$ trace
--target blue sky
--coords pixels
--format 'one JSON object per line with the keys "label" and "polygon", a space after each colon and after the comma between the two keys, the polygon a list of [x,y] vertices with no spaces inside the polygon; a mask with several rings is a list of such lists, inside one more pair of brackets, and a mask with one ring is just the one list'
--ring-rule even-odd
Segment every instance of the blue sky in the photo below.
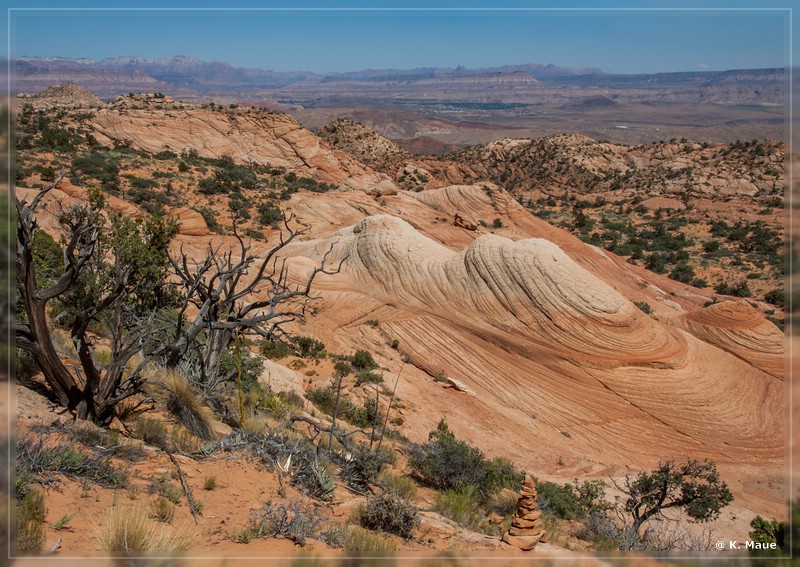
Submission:
{"label": "blue sky", "polygon": [[[150,7],[187,7],[189,3],[114,3],[114,7],[135,6],[140,10],[101,10],[113,3],[20,0],[18,4],[5,0],[10,9],[10,56],[48,56],[100,58],[127,55],[153,57],[183,55],[240,66],[286,71],[342,72],[373,68],[453,67],[459,65],[474,67],[532,63],[577,67],[597,67],[613,73],[643,73],[789,66],[790,62],[789,10],[795,1],[666,2],[624,1],[618,3],[521,1],[489,4],[475,1],[438,3],[447,9],[435,10],[431,2],[292,2],[239,2],[240,10],[141,10]],[[220,4],[193,2],[191,6],[212,8]],[[279,9],[288,6],[309,8],[305,10]],[[69,6],[84,10],[53,10]],[[678,9],[682,6],[705,9]]]}

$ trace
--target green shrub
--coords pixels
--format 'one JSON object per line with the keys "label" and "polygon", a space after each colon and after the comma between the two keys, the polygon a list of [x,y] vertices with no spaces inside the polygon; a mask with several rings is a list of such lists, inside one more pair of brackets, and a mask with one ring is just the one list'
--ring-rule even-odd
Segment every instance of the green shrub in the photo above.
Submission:
{"label": "green shrub", "polygon": [[347,419],[354,426],[363,428],[375,426],[382,422],[381,415],[378,408],[377,402],[372,398],[368,398],[361,407],[356,408],[349,412]]}
{"label": "green shrub", "polygon": [[368,529],[388,532],[407,539],[411,537],[413,531],[420,523],[416,509],[396,494],[389,492],[385,492],[381,495],[368,497],[367,501],[359,508],[359,522],[361,526]]}
{"label": "green shrub", "polygon": [[265,339],[261,344],[260,350],[262,355],[268,359],[273,360],[284,358],[291,355],[292,351],[290,347],[281,341],[276,339]]}
{"label": "green shrub", "polygon": [[[329,415],[333,415],[335,406],[336,394],[331,388],[315,388],[308,391],[306,394],[307,399],[313,403],[320,410]],[[337,417],[349,417],[355,409],[352,403],[348,400],[340,397]]]}
{"label": "green shrub", "polygon": [[257,206],[258,215],[258,222],[263,226],[275,226],[284,219],[284,214],[280,207],[267,202],[261,203]]}
{"label": "green shrub", "polygon": [[292,339],[292,340],[298,352],[298,355],[302,358],[316,358],[324,356],[325,346],[321,341],[309,337],[299,336]]}
{"label": "green shrub", "polygon": [[724,295],[730,295],[738,297],[750,297],[752,293],[746,281],[747,280],[742,280],[737,284],[731,285],[726,282],[722,282],[716,285],[714,289],[718,293]]}
{"label": "green shrub", "polygon": [[472,485],[478,489],[482,498],[487,497],[491,492],[504,487],[518,490],[524,477],[523,473],[517,471],[513,464],[506,459],[487,460],[480,450],[456,438],[442,418],[437,428],[429,434],[429,443],[413,447],[409,459],[409,463],[415,475],[424,483],[435,488],[444,489],[460,489]]}
{"label": "green shrub", "polygon": [[344,377],[350,374],[352,370],[351,365],[348,361],[340,360],[334,363],[334,375],[337,377]]}
{"label": "green shrub", "polygon": [[556,518],[571,520],[579,519],[583,516],[583,512],[571,485],[567,484],[563,485],[559,485],[551,482],[541,482],[537,484],[537,489],[539,500],[539,509],[552,513]]}
{"label": "green shrub", "polygon": [[648,303],[644,301],[636,301],[638,302],[634,302],[634,303],[640,310],[646,314],[651,314],[652,312],[652,308],[649,303]]}
{"label": "green shrub", "polygon": [[352,366],[358,370],[371,370],[377,368],[377,364],[370,353],[364,350],[357,350],[353,356]]}
{"label": "green shrub", "polygon": [[237,344],[234,342],[228,346],[223,355],[220,371],[223,376],[231,376],[234,383],[236,383],[239,369],[239,365],[241,365],[241,378],[242,388],[245,393],[256,389],[259,385],[258,380],[264,369],[264,365],[262,360],[259,356],[255,355],[247,348],[240,346],[237,350]]}
{"label": "green shrub", "polygon": [[781,288],[775,288],[765,294],[764,299],[771,304],[776,305],[782,307],[785,305],[785,299],[784,290]]}
{"label": "green shrub", "polygon": [[576,480],[571,484],[560,485],[550,482],[537,482],[537,490],[539,497],[539,508],[550,513],[558,518],[568,520],[578,520],[586,518],[590,514],[603,514],[614,507],[605,500],[605,486],[602,481],[585,481],[580,485]]}
{"label": "green shrub", "polygon": [[[775,555],[782,555],[785,548],[786,530],[785,524],[776,520],[769,521],[763,518],[759,515],[751,521],[750,526],[753,529],[748,534],[751,541],[763,544],[775,544],[777,548]],[[762,556],[767,554],[761,553]]]}

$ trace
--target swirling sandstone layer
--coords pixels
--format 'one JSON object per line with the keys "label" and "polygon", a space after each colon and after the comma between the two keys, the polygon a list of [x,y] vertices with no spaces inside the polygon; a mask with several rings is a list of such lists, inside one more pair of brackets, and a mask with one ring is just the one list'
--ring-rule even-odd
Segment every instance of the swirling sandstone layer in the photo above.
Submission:
{"label": "swirling sandstone layer", "polygon": [[676,324],[706,342],[712,344],[732,353],[774,376],[783,379],[785,370],[785,338],[783,333],[774,325],[761,316],[746,302],[725,301],[682,316],[677,320]]}
{"label": "swirling sandstone layer", "polygon": [[[474,420],[492,432],[496,415],[513,415],[510,432],[497,425],[506,453],[526,454],[533,430],[542,436],[541,451],[552,453],[560,435],[568,435],[569,445],[562,450],[590,461],[652,463],[654,458],[690,454],[735,463],[777,457],[783,453],[783,420],[780,412],[783,383],[736,356],[645,315],[617,291],[577,263],[553,243],[542,239],[511,240],[483,234],[462,251],[454,251],[423,236],[406,221],[387,215],[374,215],[318,241],[302,243],[302,255],[317,256],[333,244],[333,262],[343,261],[340,272],[319,282],[318,318],[346,321],[379,317],[382,331],[399,341],[401,351],[429,375],[443,374],[457,380],[478,396],[447,406],[446,413]],[[413,396],[423,396],[429,409],[436,407],[424,385],[415,384]],[[535,415],[535,424],[529,424],[523,415]]]}

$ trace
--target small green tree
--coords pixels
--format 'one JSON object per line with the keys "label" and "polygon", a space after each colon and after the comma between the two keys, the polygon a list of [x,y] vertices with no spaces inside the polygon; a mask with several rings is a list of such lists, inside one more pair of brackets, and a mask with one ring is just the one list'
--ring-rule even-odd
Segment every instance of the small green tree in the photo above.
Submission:
{"label": "small green tree", "polygon": [[786,527],[784,523],[776,520],[769,521],[759,515],[751,521],[750,525],[753,530],[748,533],[749,537],[754,543],[769,544],[776,544],[779,554],[784,549],[785,541]]}
{"label": "small green tree", "polygon": [[634,480],[627,475],[621,485],[614,481],[615,486],[627,495],[622,512],[627,515],[631,534],[629,550],[640,542],[640,528],[652,518],[663,514],[664,510],[671,508],[682,509],[693,521],[704,522],[716,519],[722,509],[733,501],[733,496],[725,482],[720,479],[715,463],[708,460],[703,461],[691,460],[679,465],[672,460],[660,464],[651,472],[641,472]]}

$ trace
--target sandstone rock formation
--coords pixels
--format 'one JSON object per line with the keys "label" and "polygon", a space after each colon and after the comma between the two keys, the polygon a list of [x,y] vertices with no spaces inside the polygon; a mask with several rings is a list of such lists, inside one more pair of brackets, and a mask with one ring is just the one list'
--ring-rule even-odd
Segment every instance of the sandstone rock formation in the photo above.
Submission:
{"label": "sandstone rock formation", "polygon": [[[614,287],[638,294],[636,279],[581,243],[569,254],[551,241],[532,237],[515,241],[485,233],[460,250],[454,250],[420,234],[410,223],[388,214],[377,214],[315,240],[292,244],[291,256],[318,259],[333,245],[330,263],[342,263],[340,273],[319,279],[316,288],[323,299],[316,304],[315,333],[328,344],[344,338],[341,321],[380,319],[382,333],[400,342],[399,352],[424,374],[401,384],[400,395],[405,399],[424,399],[428,423],[419,425],[423,436],[442,414],[467,424],[482,423],[480,436],[503,436],[503,452],[534,467],[567,452],[583,463],[617,460],[643,467],[675,455],[697,455],[733,466],[743,461],[776,459],[783,454],[782,382],[739,358],[669,325],[645,315]],[[436,400],[423,379],[441,373],[461,381],[476,397],[453,393]],[[628,279],[612,287],[592,271],[570,258],[572,254],[593,258],[607,267],[604,278]],[[405,206],[407,194],[385,199],[387,208]],[[533,455],[529,449],[532,432],[544,441]],[[466,239],[472,234],[442,222],[439,230],[459,231]],[[300,278],[313,264],[297,264]],[[509,432],[508,421],[521,425]]]}
{"label": "sandstone rock formation", "polygon": [[538,498],[534,481],[530,479],[524,479],[520,497],[517,504],[518,509],[513,518],[511,528],[503,534],[502,540],[507,543],[525,551],[531,551],[539,542],[546,543],[547,537],[541,517],[541,513],[538,509]]}
{"label": "sandstone rock formation", "polygon": [[705,341],[730,352],[783,381],[785,373],[785,336],[777,327],[758,314],[749,304],[743,301],[724,301],[681,316],[676,321],[677,325]]}
{"label": "sandstone rock formation", "polygon": [[377,173],[341,152],[334,150],[287,115],[264,110],[208,108],[181,104],[134,95],[134,97],[119,97],[113,104],[99,110],[91,121],[95,137],[100,144],[112,145],[115,141],[128,143],[135,147],[151,152],[169,150],[179,153],[192,150],[204,157],[219,157],[226,155],[241,163],[251,162],[278,167],[325,182],[370,192],[381,183],[380,193],[386,193],[395,186],[387,175]]}
{"label": "sandstone rock formation", "polygon": [[205,236],[211,234],[205,220],[201,214],[194,210],[184,207],[179,207],[172,211],[171,215],[175,216],[179,226],[179,234],[189,236]]}

